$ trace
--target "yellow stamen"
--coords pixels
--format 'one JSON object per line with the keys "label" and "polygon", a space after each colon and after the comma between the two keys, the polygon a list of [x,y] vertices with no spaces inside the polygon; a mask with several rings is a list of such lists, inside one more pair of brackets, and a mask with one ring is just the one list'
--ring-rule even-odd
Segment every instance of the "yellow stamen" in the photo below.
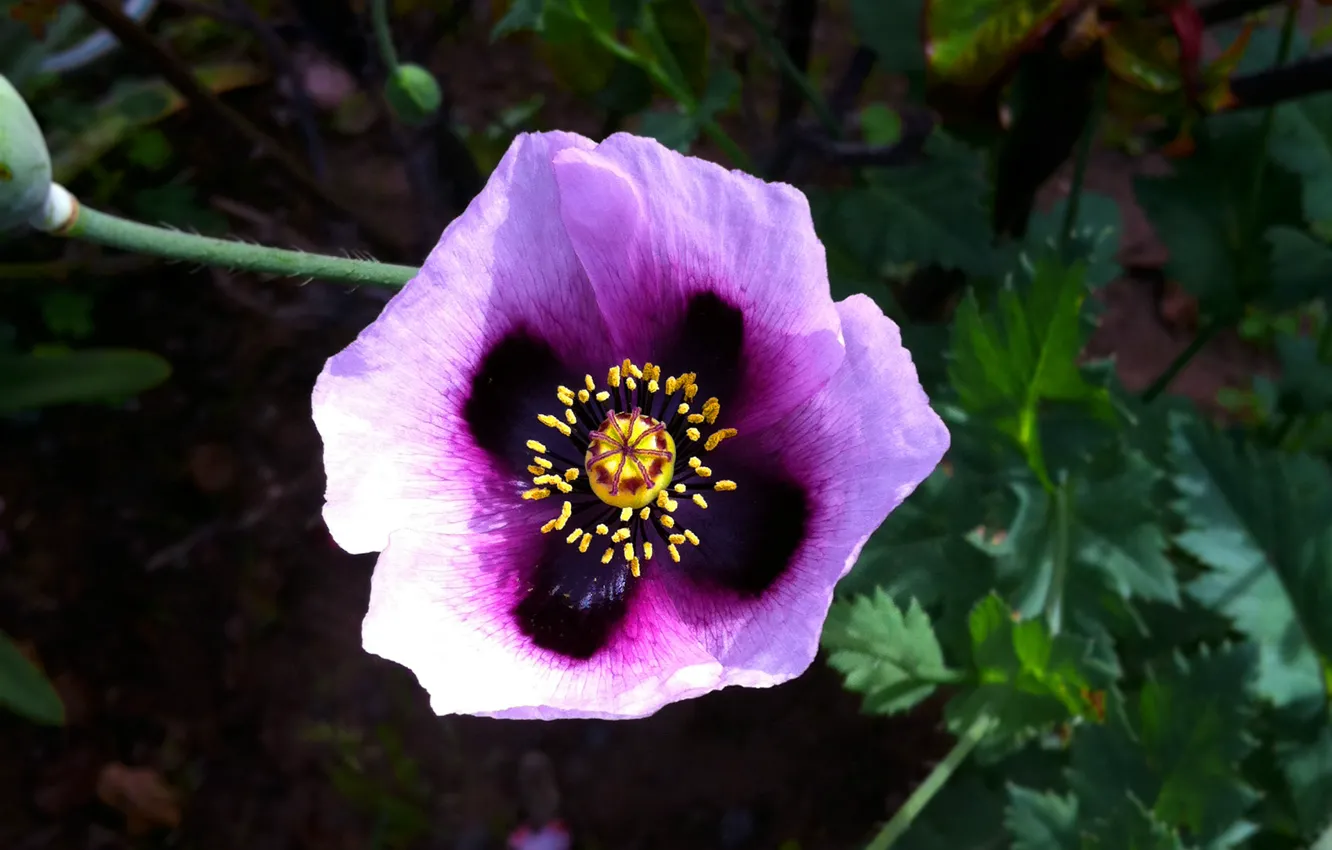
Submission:
{"label": "yellow stamen", "polygon": [[637,383],[634,377],[627,377],[625,380],[625,384],[628,390],[633,391],[637,390]]}
{"label": "yellow stamen", "polygon": [[668,529],[674,528],[675,522],[674,518],[668,514],[660,516],[659,520],[662,526]]}
{"label": "yellow stamen", "polygon": [[673,395],[679,387],[679,380],[674,377],[668,377],[666,381],[665,391],[668,396]]}
{"label": "yellow stamen", "polygon": [[631,531],[627,528],[620,528],[610,538],[612,543],[620,543],[627,539],[631,536]]}
{"label": "yellow stamen", "polygon": [[659,382],[655,380],[649,380],[647,384],[647,388],[649,392],[654,394],[658,392],[660,387]]}
{"label": "yellow stamen", "polygon": [[594,529],[595,533],[599,535],[605,535],[609,533],[608,527],[604,524],[597,524]]}
{"label": "yellow stamen", "polygon": [[545,469],[550,469],[554,466],[552,462],[542,457],[536,456],[534,459],[535,464]]}
{"label": "yellow stamen", "polygon": [[686,418],[687,422],[694,425],[701,424],[705,421],[705,417],[701,414],[689,414]]}
{"label": "yellow stamen", "polygon": [[600,402],[606,402],[610,397],[610,393],[607,391],[600,391],[595,394],[594,398]]}
{"label": "yellow stamen", "polygon": [[571,436],[572,432],[568,424],[560,421],[553,416],[548,414],[540,414],[537,418],[541,423],[558,431],[566,437]]}
{"label": "yellow stamen", "polygon": [[540,475],[545,473],[545,468],[534,464],[526,468],[528,472],[534,475]]}
{"label": "yellow stamen", "polygon": [[544,444],[535,440],[529,440],[525,443],[527,448],[539,454],[545,454],[548,450]]}
{"label": "yellow stamen", "polygon": [[613,558],[615,553],[613,548],[607,548],[601,558],[601,564],[609,564]]}
{"label": "yellow stamen", "polygon": [[716,491],[723,492],[733,491],[737,489],[737,485],[736,482],[729,480],[719,480],[714,484],[714,488]]}
{"label": "yellow stamen", "polygon": [[540,530],[544,534],[549,533],[555,529],[559,519],[553,519],[542,525]]}
{"label": "yellow stamen", "polygon": [[551,491],[549,489],[537,487],[526,491],[522,495],[522,499],[527,500],[538,500],[543,499],[551,495]]}
{"label": "yellow stamen", "polygon": [[673,512],[677,509],[678,505],[677,501],[668,499],[665,509],[669,512]]}
{"label": "yellow stamen", "polygon": [[558,475],[545,474],[533,478],[533,483],[539,485],[557,485],[563,483],[563,481]]}
{"label": "yellow stamen", "polygon": [[593,392],[596,388],[595,382],[590,374],[585,374],[585,386],[588,392]]}
{"label": "yellow stamen", "polygon": [[672,489],[678,494],[683,494],[687,491],[687,487],[684,483],[679,483],[674,485]]}
{"label": "yellow stamen", "polygon": [[580,553],[586,553],[590,546],[592,539],[592,534],[584,533],[578,547]]}
{"label": "yellow stamen", "polygon": [[564,476],[565,480],[571,482],[576,481],[580,474],[580,470],[574,466],[565,471]]}
{"label": "yellow stamen", "polygon": [[645,521],[649,519],[650,515],[650,507],[646,506],[639,511],[639,515],[640,519]]}
{"label": "yellow stamen", "polygon": [[634,509],[629,507],[626,507],[621,510],[620,517],[620,522],[628,522],[632,517]]}
{"label": "yellow stamen", "polygon": [[664,489],[658,495],[656,499],[656,505],[661,509],[665,510],[670,497]]}
{"label": "yellow stamen", "polygon": [[635,558],[630,563],[630,571],[632,576],[636,578],[640,577],[641,573],[641,565],[637,558]]}
{"label": "yellow stamen", "polygon": [[696,474],[702,477],[706,478],[712,476],[712,471],[709,467],[705,466],[700,466],[695,469]]}
{"label": "yellow stamen", "polygon": [[692,500],[700,509],[707,509],[708,505],[702,494],[695,493],[692,498]]}
{"label": "yellow stamen", "polygon": [[705,450],[712,451],[725,439],[736,436],[738,432],[736,428],[723,428],[709,436],[705,444]]}
{"label": "yellow stamen", "polygon": [[571,407],[574,402],[574,396],[572,395],[557,394],[558,400],[567,407]]}
{"label": "yellow stamen", "polygon": [[572,512],[572,506],[570,502],[566,501],[562,503],[561,513],[557,519],[556,530],[563,530]]}
{"label": "yellow stamen", "polygon": [[576,425],[578,422],[577,416],[572,409],[567,409],[565,412],[565,420],[571,425]]}
{"label": "yellow stamen", "polygon": [[688,466],[692,469],[697,469],[702,463],[701,459],[697,457],[690,457],[687,462]]}
{"label": "yellow stamen", "polygon": [[572,544],[582,536],[583,532],[581,528],[576,528],[567,536],[566,541],[567,543]]}
{"label": "yellow stamen", "polygon": [[668,545],[668,551],[672,560],[677,563],[680,563],[681,558],[678,550],[676,544],[673,543]]}
{"label": "yellow stamen", "polygon": [[678,405],[677,410],[678,415],[685,415],[689,413],[690,407],[688,403],[683,403],[683,402]]}
{"label": "yellow stamen", "polygon": [[607,383],[614,388],[620,386],[621,378],[621,374],[620,367],[616,366],[612,366],[608,372]]}
{"label": "yellow stamen", "polygon": [[583,389],[580,389],[577,394],[578,402],[586,404],[590,400],[591,394],[589,390]]}
{"label": "yellow stamen", "polygon": [[698,442],[701,438],[701,433],[697,427],[688,427],[685,432],[686,437],[692,441]]}
{"label": "yellow stamen", "polygon": [[713,397],[707,400],[704,404],[702,410],[708,424],[714,424],[719,416],[720,410],[720,405],[717,398]]}
{"label": "yellow stamen", "polygon": [[685,528],[684,533],[685,538],[693,545],[697,547],[700,543],[700,540],[695,533]]}
{"label": "yellow stamen", "polygon": [[[684,390],[684,398],[688,401],[693,401],[698,391],[697,385],[691,382]],[[692,379],[692,372],[691,377]]]}
{"label": "yellow stamen", "polygon": [[635,549],[634,544],[631,542],[624,545],[623,552],[625,560],[632,562],[635,558]]}
{"label": "yellow stamen", "polygon": [[623,366],[624,370],[635,378],[637,379],[641,379],[645,376],[642,370],[630,361],[626,360]]}
{"label": "yellow stamen", "polygon": [[653,544],[649,542],[644,542],[643,546],[644,560],[651,560],[653,557]]}
{"label": "yellow stamen", "polygon": [[686,539],[683,534],[673,534],[668,536],[668,542],[673,545],[682,545],[685,543]]}

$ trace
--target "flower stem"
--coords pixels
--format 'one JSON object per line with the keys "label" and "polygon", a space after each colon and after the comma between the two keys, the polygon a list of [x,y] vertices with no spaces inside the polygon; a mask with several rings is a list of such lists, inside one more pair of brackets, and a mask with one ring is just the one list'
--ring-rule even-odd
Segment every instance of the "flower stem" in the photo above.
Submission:
{"label": "flower stem", "polygon": [[1141,395],[1141,400],[1145,403],[1150,403],[1163,393],[1197,353],[1205,347],[1227,322],[1223,318],[1217,317],[1205,323],[1190,343],[1149,386]]}
{"label": "flower stem", "polygon": [[1093,105],[1087,119],[1075,158],[1073,173],[1065,212],[1058,238],[1058,254],[1062,262],[1065,257],[1076,227],[1080,201],[1090,154],[1100,123],[1105,104],[1108,81],[1108,73],[1102,72],[1098,77],[1093,98]]}
{"label": "flower stem", "polygon": [[372,25],[381,59],[387,72],[391,75],[399,66],[399,62],[393,42],[389,24],[388,5],[388,0],[372,0],[371,4],[372,18]]}
{"label": "flower stem", "polygon": [[138,223],[76,204],[71,218],[44,229],[56,235],[72,237],[127,251],[194,263],[286,277],[315,278],[354,284],[400,287],[417,274],[417,268],[271,248],[192,234]]}
{"label": "flower stem", "polygon": [[1072,519],[1070,499],[1071,484],[1067,476],[1063,476],[1054,493],[1055,511],[1055,536],[1051,583],[1044,607],[1044,614],[1049,629],[1052,635],[1058,634],[1062,624],[1062,608],[1064,587],[1067,577],[1070,552],[1071,525]]}
{"label": "flower stem", "polygon": [[821,94],[791,58],[775,34],[748,0],[732,0],[733,4],[754,30],[765,47],[775,60],[781,72],[787,76],[808,102],[829,134],[835,138],[840,136],[840,124]]}
{"label": "flower stem", "polygon": [[902,837],[933,797],[940,791],[960,765],[995,725],[995,719],[988,714],[982,713],[963,734],[952,748],[867,846],[865,850],[889,850],[898,839]]}

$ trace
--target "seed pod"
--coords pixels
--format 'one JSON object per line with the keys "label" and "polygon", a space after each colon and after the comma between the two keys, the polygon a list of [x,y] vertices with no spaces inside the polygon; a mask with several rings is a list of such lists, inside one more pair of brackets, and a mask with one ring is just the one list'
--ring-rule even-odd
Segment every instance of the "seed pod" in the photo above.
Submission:
{"label": "seed pod", "polygon": [[4,76],[0,74],[0,232],[25,224],[43,207],[52,183],[52,169],[49,153],[41,130],[23,98]]}

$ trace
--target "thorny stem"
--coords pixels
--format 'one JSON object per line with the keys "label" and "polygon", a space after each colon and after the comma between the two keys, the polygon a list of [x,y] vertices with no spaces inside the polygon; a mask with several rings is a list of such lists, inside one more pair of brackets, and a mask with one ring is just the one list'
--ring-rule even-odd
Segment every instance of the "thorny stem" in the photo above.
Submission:
{"label": "thorny stem", "polygon": [[[1276,104],[1270,104],[1265,109],[1261,129],[1254,174],[1247,205],[1243,235],[1245,243],[1240,271],[1241,275],[1247,276],[1254,254],[1249,245],[1257,241],[1249,237],[1257,230],[1261,216],[1261,195],[1266,169],[1267,152],[1274,125]],[[1152,383],[1142,395],[1143,402],[1150,402],[1159,396],[1190,361],[1227,323],[1225,316],[1214,316],[1203,326],[1193,340]],[[1273,69],[1280,69],[1288,58],[1301,0],[1287,0],[1285,17]],[[1242,291],[1247,286],[1243,276],[1240,283]]]}
{"label": "thorny stem", "polygon": [[765,48],[772,56],[781,71],[796,86],[815,112],[829,134],[835,138],[840,135],[840,124],[821,94],[810,81],[808,77],[794,62],[775,34],[748,0],[732,0],[733,4],[758,36]]}
{"label": "thorny stem", "polygon": [[1095,89],[1093,105],[1088,117],[1076,155],[1066,209],[1058,239],[1058,254],[1062,261],[1065,256],[1076,228],[1080,201],[1090,154],[1100,123],[1105,104],[1108,81],[1108,74],[1103,71],[1099,76]]}
{"label": "thorny stem", "polygon": [[77,238],[126,251],[194,263],[285,277],[312,278],[355,284],[400,287],[417,274],[417,268],[279,249],[197,235],[138,223],[76,204],[71,219],[43,228],[55,235]]}
{"label": "thorny stem", "polygon": [[391,75],[399,68],[399,62],[393,42],[389,22],[388,7],[388,0],[372,0],[371,4],[372,18],[372,25],[381,59],[387,72]]}
{"label": "thorny stem", "polygon": [[888,850],[908,829],[934,796],[939,792],[970,753],[994,727],[995,721],[991,714],[982,713],[963,734],[952,748],[866,847],[866,850]]}

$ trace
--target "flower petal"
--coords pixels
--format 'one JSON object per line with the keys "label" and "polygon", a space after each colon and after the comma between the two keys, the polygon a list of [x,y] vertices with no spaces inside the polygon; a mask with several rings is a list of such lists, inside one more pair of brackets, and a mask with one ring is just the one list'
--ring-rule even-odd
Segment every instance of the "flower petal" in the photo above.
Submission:
{"label": "flower petal", "polygon": [[525,134],[516,139],[482,192],[444,233],[422,269],[348,348],[331,358],[315,384],[312,415],[323,440],[328,481],[324,516],[335,541],[350,552],[380,551],[397,528],[471,531],[479,513],[474,492],[479,479],[501,487],[506,471],[491,457],[506,450],[523,451],[525,439],[512,432],[521,420],[538,430],[533,412],[512,401],[548,398],[554,406],[554,388],[589,357],[599,370],[614,358],[594,295],[561,224],[551,159],[560,150],[590,150],[594,143],[573,133]]}
{"label": "flower petal", "polygon": [[[592,283],[615,342],[628,358],[659,360],[674,347],[685,318],[700,296],[711,295],[744,318],[739,398],[731,398],[731,421],[739,428],[760,429],[802,403],[830,378],[844,358],[840,326],[830,295],[824,250],[815,234],[806,198],[791,186],[770,183],[671,151],[653,140],[617,133],[592,150],[565,150],[555,157],[561,214],[572,243]],[[701,382],[717,378],[699,371]]]}
{"label": "flower petal", "polygon": [[[680,621],[699,633],[710,654],[728,669],[775,684],[800,674],[811,663],[836,582],[851,568],[867,538],[937,465],[950,443],[946,427],[932,410],[895,324],[866,296],[857,295],[837,304],[846,341],[847,359],[831,381],[804,406],[750,442],[748,466],[761,481],[765,462],[769,479],[745,504],[746,482],[720,459],[714,463],[715,475],[739,480],[737,491],[708,495],[709,509],[686,520],[698,532],[702,560],[686,567],[671,585]],[[802,540],[793,540],[792,528],[803,528]],[[686,521],[683,506],[676,517]]]}

